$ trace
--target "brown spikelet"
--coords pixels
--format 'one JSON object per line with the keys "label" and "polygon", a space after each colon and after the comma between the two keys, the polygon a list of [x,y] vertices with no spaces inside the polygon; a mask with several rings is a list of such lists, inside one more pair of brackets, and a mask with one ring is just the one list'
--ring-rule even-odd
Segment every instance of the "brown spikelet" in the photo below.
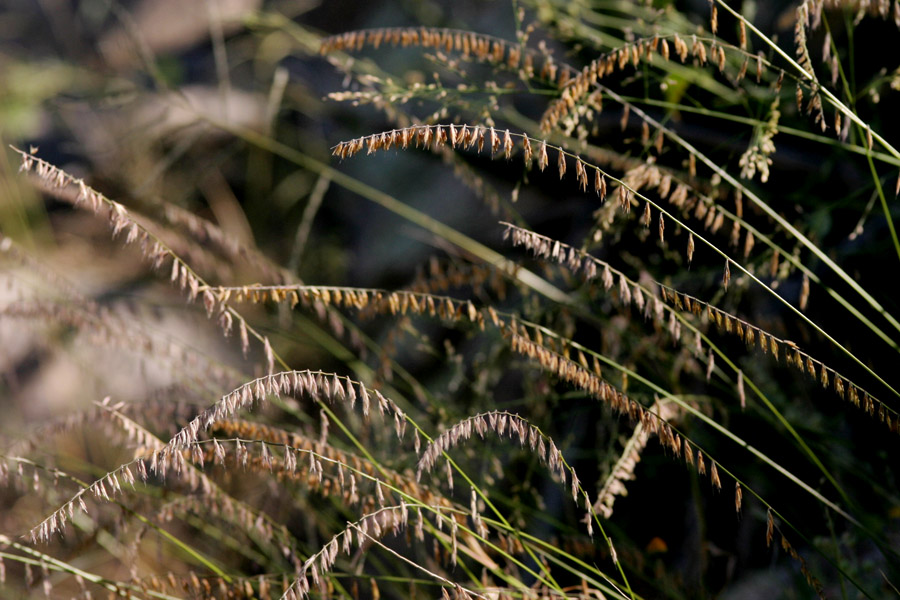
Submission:
{"label": "brown spikelet", "polygon": [[774,521],[772,513],[771,508],[768,508],[766,518],[767,523],[766,526],[766,543],[767,547],[771,547],[772,542],[774,537]]}
{"label": "brown spikelet", "polygon": [[606,188],[607,188],[605,176],[599,169],[594,169],[594,190],[597,195],[601,198],[601,201],[605,201],[606,197]]}
{"label": "brown spikelet", "polygon": [[749,57],[745,57],[742,63],[738,74],[735,80],[735,83],[740,83],[746,76],[747,71],[749,66],[749,61],[750,61]]}
{"label": "brown spikelet", "polygon": [[676,32],[673,37],[673,44],[681,62],[685,63],[689,55],[689,49],[687,44]]}
{"label": "brown spikelet", "polygon": [[501,142],[499,137],[494,127],[490,127],[490,138],[489,136],[491,156],[494,156],[501,147]]}
{"label": "brown spikelet", "polygon": [[768,335],[764,332],[760,330],[758,338],[759,347],[764,353],[768,353],[769,348]]}
{"label": "brown spikelet", "polygon": [[806,366],[807,372],[813,379],[817,379],[817,374],[816,367],[815,363],[811,357],[807,356],[806,359]]}
{"label": "brown spikelet", "polygon": [[743,249],[743,255],[745,259],[750,257],[749,256],[755,243],[755,238],[751,231],[747,229],[745,236],[744,244]]}
{"label": "brown spikelet", "polygon": [[[645,202],[644,210],[640,221],[643,226],[648,227],[650,223],[652,215],[651,214],[651,210],[649,202]],[[659,216],[662,218],[662,215]]]}
{"label": "brown spikelet", "polygon": [[634,192],[628,188],[624,186],[620,186],[620,207],[625,214],[630,214],[631,209],[634,198]]}
{"label": "brown spikelet", "polygon": [[564,151],[560,148],[561,149],[557,149],[558,157],[558,170],[560,179],[562,179],[566,172],[566,164],[565,155]]}
{"label": "brown spikelet", "polygon": [[711,461],[710,470],[710,477],[711,481],[717,489],[721,489],[721,483],[718,472],[717,465],[715,461]]}
{"label": "brown spikelet", "polygon": [[579,157],[578,157],[575,164],[576,168],[576,177],[578,181],[582,191],[586,191],[588,186],[588,179],[587,174],[583,160]]}
{"label": "brown spikelet", "polygon": [[711,2],[711,12],[710,21],[711,31],[714,35],[717,34],[718,27],[717,10],[717,6]]}
{"label": "brown spikelet", "polygon": [[736,221],[733,224],[732,230],[730,238],[730,246],[737,246],[738,242],[740,238],[740,223]]}
{"label": "brown spikelet", "polygon": [[700,65],[706,64],[708,56],[706,46],[702,40],[698,39],[696,35],[692,35],[691,55],[692,55]]}
{"label": "brown spikelet", "polygon": [[660,212],[658,220],[658,232],[659,238],[661,243],[665,243],[664,235],[665,227],[664,217],[662,212]]}
{"label": "brown spikelet", "polygon": [[725,290],[727,291],[729,283],[731,278],[730,267],[729,265],[730,261],[726,259],[725,267],[722,282]]}
{"label": "brown spikelet", "polygon": [[543,171],[548,164],[548,160],[547,145],[546,140],[542,140],[539,150],[538,155],[538,165],[540,170]]}
{"label": "brown spikelet", "polygon": [[834,384],[834,389],[838,396],[843,398],[845,389],[844,382],[843,378],[836,373],[833,380]]}
{"label": "brown spikelet", "polygon": [[697,457],[697,470],[700,475],[706,475],[706,466],[703,453],[698,450]]}
{"label": "brown spikelet", "polygon": [[724,223],[724,213],[720,211],[716,210],[711,210],[708,217],[706,222],[707,226],[713,233],[717,233]]}
{"label": "brown spikelet", "polygon": [[739,45],[742,50],[747,50],[747,40],[746,27],[742,18],[739,22]]}
{"label": "brown spikelet", "polygon": [[799,300],[799,307],[801,311],[805,311],[807,306],[810,290],[810,286],[809,279],[808,275],[804,273]]}
{"label": "brown spikelet", "polygon": [[692,232],[689,232],[687,247],[686,254],[687,252],[687,261],[689,266],[691,264],[695,248],[695,244],[693,234]]}

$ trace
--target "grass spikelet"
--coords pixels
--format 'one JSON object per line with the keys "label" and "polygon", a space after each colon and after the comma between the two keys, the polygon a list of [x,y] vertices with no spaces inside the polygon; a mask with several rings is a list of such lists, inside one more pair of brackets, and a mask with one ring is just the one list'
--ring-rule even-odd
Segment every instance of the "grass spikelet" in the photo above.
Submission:
{"label": "grass spikelet", "polygon": [[586,191],[588,187],[588,179],[583,160],[579,157],[575,161],[576,169],[576,177],[582,191]]}
{"label": "grass spikelet", "polygon": [[596,194],[600,197],[601,201],[606,201],[607,186],[605,176],[599,169],[594,169],[594,190]]}
{"label": "grass spikelet", "polygon": [[618,191],[619,207],[623,213],[627,214],[630,212],[632,200],[632,192],[623,184],[618,185]]}
{"label": "grass spikelet", "polygon": [[504,156],[507,160],[511,158],[513,147],[513,143],[511,138],[509,129],[506,129],[504,136],[503,143]]}
{"label": "grass spikelet", "polygon": [[809,279],[807,274],[804,274],[803,277],[799,299],[799,302],[798,302],[800,310],[805,311],[807,307],[810,289],[810,284]]}
{"label": "grass spikelet", "polygon": [[722,282],[723,288],[727,291],[729,283],[731,278],[730,267],[730,261],[726,259],[723,277]]}
{"label": "grass spikelet", "polygon": [[715,461],[710,461],[710,480],[717,490],[721,490],[721,482],[719,477],[717,465]]}

